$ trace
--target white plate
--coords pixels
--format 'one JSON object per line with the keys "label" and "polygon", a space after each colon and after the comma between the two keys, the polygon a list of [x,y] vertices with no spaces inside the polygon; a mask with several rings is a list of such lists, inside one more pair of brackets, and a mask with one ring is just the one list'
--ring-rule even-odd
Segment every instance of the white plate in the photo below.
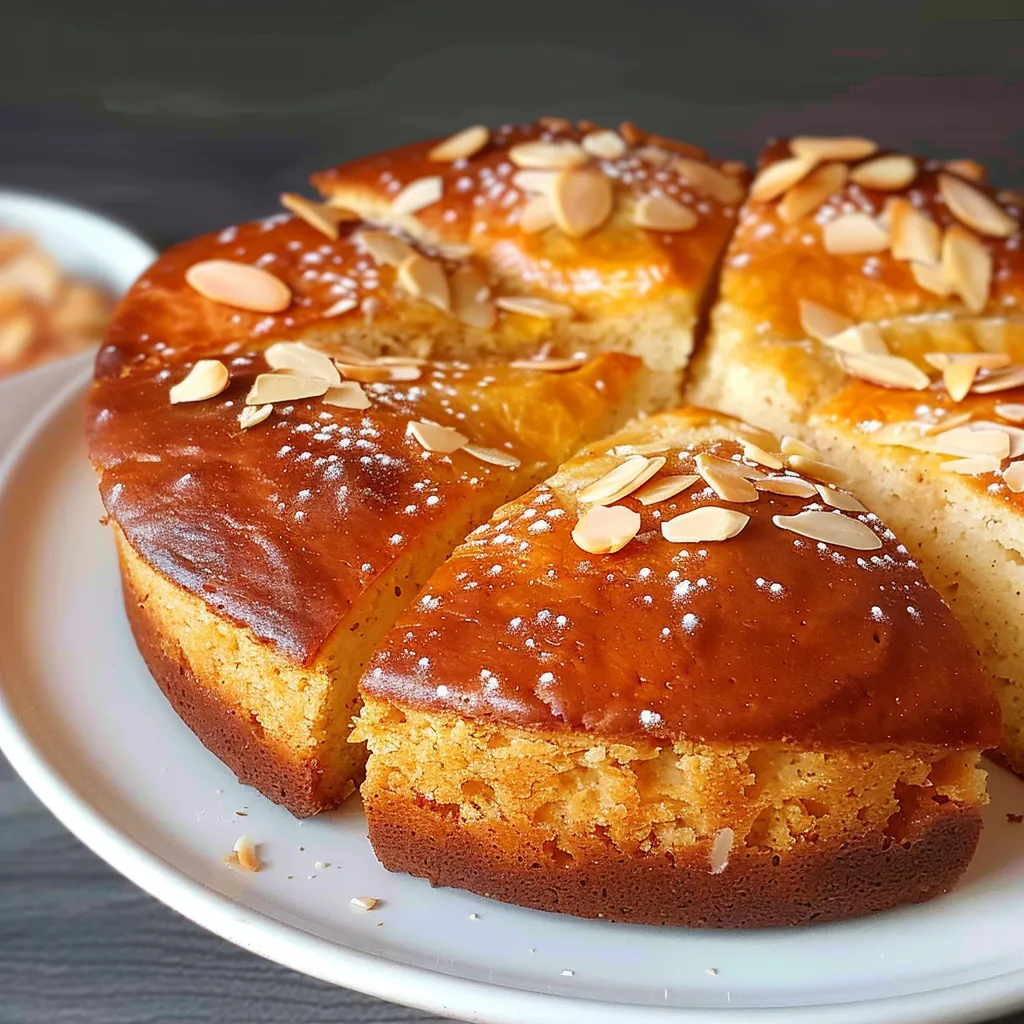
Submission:
{"label": "white plate", "polygon": [[[384,871],[373,859],[358,802],[350,801],[343,810],[301,823],[238,783],[180,723],[148,676],[124,621],[112,541],[98,521],[102,510],[82,448],[80,399],[88,373],[79,360],[76,379],[23,433],[0,468],[0,744],[17,769],[51,810],[88,845],[137,884],[200,924],[245,948],[322,979],[451,1016],[493,1022],[727,1021],[832,1024],[977,1020],[1024,1003],[1024,826],[1007,824],[1006,812],[1024,812],[1024,785],[994,769],[992,802],[980,854],[956,893],[928,904],[842,924],[775,932],[704,932],[587,922],[507,906]],[[266,867],[255,876],[234,871],[221,861],[242,832],[259,841]],[[354,894],[381,898],[380,909],[359,915],[347,905]],[[8,403],[37,404],[29,389],[8,392]]]}

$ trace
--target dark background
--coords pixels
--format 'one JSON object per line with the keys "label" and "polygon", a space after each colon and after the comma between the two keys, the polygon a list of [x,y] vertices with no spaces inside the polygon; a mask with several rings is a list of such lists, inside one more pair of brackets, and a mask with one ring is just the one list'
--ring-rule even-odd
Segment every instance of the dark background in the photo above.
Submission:
{"label": "dark background", "polygon": [[[716,155],[753,159],[765,135],[790,133],[867,134],[887,146],[985,161],[996,183],[1024,186],[1024,21],[1024,0],[961,2],[654,2],[650,0],[506,0],[502,3],[360,1],[252,3],[0,0],[0,185],[75,199],[124,221],[160,245],[273,210],[280,190],[300,190],[310,170],[419,137],[443,135],[477,121],[494,124],[552,114],[613,124],[623,119],[705,145]],[[429,1017],[329,987],[256,959],[202,932],[123,881],[65,832],[0,761],[0,1022],[237,1022],[425,1020]]]}

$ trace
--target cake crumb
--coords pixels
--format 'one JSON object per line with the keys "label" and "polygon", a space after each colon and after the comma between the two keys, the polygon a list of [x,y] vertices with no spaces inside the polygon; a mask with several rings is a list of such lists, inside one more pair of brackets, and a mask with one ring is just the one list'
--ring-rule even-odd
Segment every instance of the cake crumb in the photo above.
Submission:
{"label": "cake crumb", "polygon": [[369,912],[379,905],[380,900],[372,897],[353,897],[350,901],[350,908],[356,911],[363,912]]}
{"label": "cake crumb", "polygon": [[575,971],[568,969],[563,969],[560,974],[564,977],[570,977],[574,976]]}
{"label": "cake crumb", "polygon": [[706,974],[710,976],[715,976],[719,973],[717,968],[713,967],[708,967],[705,971]]}
{"label": "cake crumb", "polygon": [[314,863],[314,867],[317,869],[325,869],[331,866],[329,862],[319,860]]}
{"label": "cake crumb", "polygon": [[475,912],[468,915],[467,914],[469,920],[477,920],[479,919],[479,915]]}
{"label": "cake crumb", "polygon": [[248,812],[241,810],[237,810],[234,812],[236,816],[246,817]]}
{"label": "cake crumb", "polygon": [[1019,814],[1007,813],[1006,816],[1007,822],[1017,824],[1024,823],[1024,814]]}
{"label": "cake crumb", "polygon": [[261,869],[261,864],[258,857],[256,845],[248,834],[238,838],[233,847],[233,855],[225,856],[225,863],[236,864],[246,871],[254,873]]}

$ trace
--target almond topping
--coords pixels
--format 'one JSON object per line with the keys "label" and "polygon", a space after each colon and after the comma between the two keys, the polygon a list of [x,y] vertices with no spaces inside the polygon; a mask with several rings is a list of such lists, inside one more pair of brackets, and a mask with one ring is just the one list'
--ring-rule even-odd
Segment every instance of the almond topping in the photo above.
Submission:
{"label": "almond topping", "polygon": [[866,507],[853,495],[822,484],[815,485],[818,493],[825,503],[833,507],[846,511],[863,512],[867,511]]}
{"label": "almond topping", "polygon": [[776,515],[771,518],[776,527],[822,543],[859,550],[876,550],[882,547],[882,541],[867,525],[857,520],[835,512],[813,511],[804,511],[790,516]]}
{"label": "almond topping", "polygon": [[378,263],[391,266],[396,268],[417,252],[401,239],[394,235],[384,231],[362,231],[357,238],[362,245]]}
{"label": "almond topping", "polygon": [[456,133],[432,148],[428,154],[428,159],[434,162],[448,163],[472,157],[487,145],[490,137],[490,133],[487,127],[482,125],[474,125]]}
{"label": "almond topping", "polygon": [[426,451],[445,454],[451,453],[463,447],[470,440],[459,431],[426,421],[409,421],[406,430],[406,436],[412,436]]}
{"label": "almond topping", "polygon": [[726,205],[733,205],[742,201],[745,191],[741,180],[724,172],[704,161],[679,156],[673,162],[673,169],[697,190]]}
{"label": "almond topping", "polygon": [[711,505],[706,505],[684,513],[662,523],[662,535],[665,540],[672,543],[697,543],[721,541],[731,539],[740,533],[748,523],[750,517],[738,511]]}
{"label": "almond topping", "polygon": [[443,267],[435,261],[416,253],[404,261],[398,269],[397,280],[413,297],[424,301],[445,312],[451,311],[451,296],[448,280]]}
{"label": "almond topping", "polygon": [[323,397],[324,404],[342,408],[358,410],[366,409],[371,405],[370,400],[359,383],[352,380],[346,380],[340,384],[329,388]]}
{"label": "almond topping", "polygon": [[888,232],[871,217],[864,213],[850,213],[841,215],[825,224],[822,231],[823,242],[826,252],[837,255],[851,255],[882,252],[889,248],[890,240]]}
{"label": "almond topping", "polygon": [[567,305],[538,297],[520,296],[499,296],[495,298],[495,303],[498,308],[509,312],[536,318],[556,320],[561,319],[572,319],[575,315],[575,310]]}
{"label": "almond topping", "polygon": [[740,422],[737,426],[737,439],[742,443],[755,445],[767,451],[779,451],[779,438],[771,432],[747,423]]}
{"label": "almond topping", "polygon": [[971,232],[957,225],[953,225],[945,231],[942,244],[942,271],[969,310],[974,313],[981,313],[987,305],[992,275],[992,258],[986,246]]}
{"label": "almond topping", "polygon": [[901,196],[891,200],[887,206],[890,231],[892,240],[892,254],[895,259],[913,261],[930,265],[938,263],[940,254],[941,236],[939,227],[929,216]]}
{"label": "almond topping", "polygon": [[1001,238],[1009,237],[1016,229],[1017,223],[1001,206],[982,191],[963,179],[952,175],[940,173],[938,177],[939,190],[948,207],[961,223],[983,235]]}
{"label": "almond topping", "polygon": [[699,473],[716,494],[724,500],[735,502],[757,501],[759,495],[753,484],[740,474],[743,467],[738,467],[736,463],[705,453],[699,453],[695,459],[696,467]]}
{"label": "almond topping", "polygon": [[520,459],[508,452],[498,449],[471,444],[465,444],[462,449],[467,453],[483,462],[507,468],[517,469],[521,463]]}
{"label": "almond topping", "polygon": [[985,168],[974,160],[966,159],[954,159],[945,162],[943,166],[949,171],[977,184],[984,183],[986,176]]}
{"label": "almond topping", "polygon": [[806,177],[817,164],[814,160],[791,157],[776,162],[766,166],[758,173],[751,185],[750,195],[755,201],[768,202],[782,195]]}
{"label": "almond topping", "polygon": [[440,175],[433,175],[417,179],[409,183],[395,196],[390,205],[390,213],[395,216],[402,216],[413,215],[442,199],[444,186],[443,179]]}
{"label": "almond topping", "polygon": [[215,259],[196,263],[189,267],[185,275],[186,281],[193,289],[206,298],[233,307],[255,312],[272,313],[283,311],[292,303],[291,289],[281,280],[265,270],[249,264],[229,260]]}
{"label": "almond topping", "polygon": [[536,195],[549,195],[558,175],[557,171],[533,170],[522,170],[515,173],[511,180],[513,185],[524,193]]}
{"label": "almond topping", "polygon": [[607,130],[588,133],[581,141],[581,146],[586,153],[596,158],[610,160],[618,159],[626,153],[627,147],[623,139],[614,131]]}
{"label": "almond topping", "polygon": [[993,371],[977,378],[972,390],[975,394],[987,394],[1005,391],[1024,385],[1024,366],[1017,365],[1002,371]]}
{"label": "almond topping", "polygon": [[801,136],[790,139],[790,150],[795,156],[820,162],[827,161],[852,161],[866,158],[877,152],[879,146],[874,141],[859,137],[817,137]]}
{"label": "almond topping", "polygon": [[945,471],[963,475],[977,475],[998,472],[1000,465],[1000,460],[994,456],[981,454],[976,456],[947,461],[940,464],[940,468]]}
{"label": "almond topping", "polygon": [[999,416],[1004,419],[1014,423],[1019,423],[1024,422],[1024,404],[1016,403],[1007,403],[1003,404],[996,404],[993,411]]}
{"label": "almond topping", "polygon": [[917,165],[911,157],[897,154],[892,154],[874,158],[852,169],[850,179],[859,186],[881,191],[898,191],[910,185],[917,175]]}
{"label": "almond topping", "polygon": [[245,400],[246,406],[259,406],[323,396],[330,386],[330,382],[321,378],[309,378],[299,377],[289,373],[270,373],[258,375]]}
{"label": "almond topping", "polygon": [[533,197],[524,205],[520,213],[519,220],[520,230],[527,234],[536,234],[546,230],[555,224],[555,215],[550,201],[547,195],[541,194]]}
{"label": "almond topping", "polygon": [[780,447],[781,452],[787,455],[796,455],[812,459],[820,459],[821,454],[816,448],[797,438],[790,435],[784,435],[781,440]]}
{"label": "almond topping", "polygon": [[628,145],[633,146],[643,143],[646,137],[646,133],[633,122],[629,121],[622,121],[619,126],[619,133]]}
{"label": "almond topping", "polygon": [[512,146],[508,152],[508,159],[518,167],[528,169],[560,169],[577,167],[587,162],[588,154],[578,143],[569,140],[557,141],[529,141]]}
{"label": "almond topping", "polygon": [[639,531],[641,523],[641,518],[639,513],[623,506],[608,506],[598,505],[587,510],[579,519],[571,533],[574,543],[583,550],[593,554],[607,554],[619,551],[634,538]]}
{"label": "almond topping", "polygon": [[843,353],[840,357],[841,366],[848,374],[881,386],[899,389],[924,390],[930,385],[929,377],[912,362],[903,357],[865,352],[861,353]]}
{"label": "almond topping", "polygon": [[591,170],[567,170],[559,174],[551,188],[550,199],[556,222],[564,233],[575,238],[584,237],[602,226],[610,215],[613,207],[613,191],[611,182],[603,173]]}
{"label": "almond topping", "polygon": [[217,359],[204,359],[196,362],[185,378],[170,388],[170,404],[175,404],[207,400],[216,396],[225,390],[229,382],[229,373],[227,367]]}
{"label": "almond topping", "polygon": [[452,309],[457,319],[468,326],[484,329],[493,327],[496,317],[496,308],[490,297],[490,287],[483,273],[473,266],[460,266],[451,274],[450,283]]}
{"label": "almond topping", "polygon": [[1011,439],[1008,432],[1000,428],[974,430],[969,427],[955,427],[923,438],[913,445],[919,449],[940,454],[971,457],[977,455],[987,455],[1000,461],[1010,455]]}
{"label": "almond topping", "polygon": [[786,476],[774,477],[763,477],[753,481],[755,488],[759,491],[774,493],[786,496],[811,497],[817,493],[814,485],[808,481],[798,477],[790,477]]}
{"label": "almond topping", "polygon": [[822,204],[843,187],[847,177],[847,168],[845,164],[829,163],[818,167],[786,192],[778,206],[779,217],[786,223],[793,223],[817,210]]}
{"label": "almond topping", "polygon": [[278,342],[268,347],[264,353],[264,358],[272,370],[291,370],[296,376],[325,380],[335,385],[340,383],[340,376],[331,358],[322,352],[301,342]]}
{"label": "almond topping", "polygon": [[633,492],[633,497],[645,506],[665,501],[686,490],[701,478],[697,475],[689,474],[685,475],[668,475],[651,481]]}
{"label": "almond topping", "polygon": [[673,199],[663,195],[647,195],[639,199],[635,204],[632,215],[632,224],[645,229],[669,232],[681,232],[690,230],[696,226],[699,219],[694,211]]}
{"label": "almond topping", "polygon": [[393,378],[391,368],[364,362],[351,363],[335,358],[335,365],[345,379],[362,383],[374,383],[387,381]]}
{"label": "almond topping", "polygon": [[1009,439],[1009,449],[1007,458],[1014,461],[1024,455],[1024,429],[993,421],[980,420],[971,423],[971,429],[977,431],[996,431],[1007,434]]}
{"label": "almond topping", "polygon": [[772,469],[784,469],[784,462],[775,455],[770,453],[759,446],[748,442],[744,445],[743,454],[746,459],[755,462],[764,467]]}
{"label": "almond topping", "polygon": [[970,391],[979,369],[998,369],[1010,365],[1010,359],[1008,355],[997,353],[953,353],[932,352],[924,354],[924,359],[932,366],[942,371],[944,384],[952,399],[956,402],[962,401]]}
{"label": "almond topping", "polygon": [[670,158],[670,154],[664,149],[656,145],[649,144],[640,147],[635,150],[635,155],[646,163],[654,167],[659,168],[665,167]]}
{"label": "almond topping", "polygon": [[261,867],[257,854],[256,846],[250,836],[246,835],[236,840],[233,849],[240,867],[249,872],[258,872]]}
{"label": "almond topping", "polygon": [[343,219],[343,211],[308,199],[301,195],[293,193],[283,193],[280,197],[280,202],[284,207],[329,238],[336,240],[339,236],[339,221]]}
{"label": "almond topping", "polygon": [[1013,493],[1021,493],[1024,489],[1024,462],[1014,462],[1004,470],[1002,476],[1005,484]]}
{"label": "almond topping", "polygon": [[942,297],[946,297],[953,293],[954,289],[940,266],[913,262],[910,265],[911,274],[918,286],[932,293]]}
{"label": "almond topping", "polygon": [[249,406],[244,406],[238,417],[238,421],[241,429],[245,430],[264,422],[270,415],[273,410],[273,406],[269,404],[257,407]]}
{"label": "almond topping", "polygon": [[[578,369],[585,364],[586,360],[580,356],[561,358],[537,358],[514,360],[509,363],[510,368],[531,370],[545,372],[564,372]],[[667,450],[662,447],[657,450]]]}
{"label": "almond topping", "polygon": [[880,330],[874,323],[861,323],[850,327],[829,338],[825,339],[824,344],[837,351],[845,353],[864,353],[876,355],[887,355],[889,350]]}
{"label": "almond topping", "polygon": [[791,468],[805,474],[834,483],[845,484],[845,476],[840,469],[828,463],[816,459],[798,455],[792,455],[788,460]]}
{"label": "almond topping", "polygon": [[[638,455],[634,455],[629,457],[581,489],[577,496],[579,502],[609,504],[630,493],[649,479],[652,474],[645,476],[651,464],[657,460]],[[654,472],[665,464],[665,457],[659,457],[660,461]]]}
{"label": "almond topping", "polygon": [[323,311],[321,317],[328,318],[338,316],[348,312],[358,307],[359,303],[356,299],[346,297],[339,300]]}

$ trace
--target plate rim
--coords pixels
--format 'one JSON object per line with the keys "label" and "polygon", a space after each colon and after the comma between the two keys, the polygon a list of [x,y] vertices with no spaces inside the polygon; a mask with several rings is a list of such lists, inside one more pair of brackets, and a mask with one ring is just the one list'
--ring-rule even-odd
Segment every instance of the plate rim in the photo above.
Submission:
{"label": "plate rim", "polygon": [[[403,1004],[462,1020],[506,1024],[548,1024],[552,1019],[610,1024],[628,1014],[636,1023],[673,1021],[690,1024],[727,1021],[731,1024],[811,1024],[913,1024],[925,1018],[947,1024],[963,1024],[1024,1006],[1024,968],[983,979],[910,994],[845,1002],[776,1007],[663,1007],[627,1002],[615,1003],[552,993],[539,993],[453,975],[363,952],[312,934],[207,888],[180,868],[143,845],[86,798],[38,748],[7,699],[8,685],[0,668],[0,748],[16,772],[53,815],[96,855],[142,890],[205,929],[250,952],[317,979],[389,1001]],[[26,421],[0,452],[0,520],[12,483],[53,421],[83,395],[93,376],[91,364],[72,374]]]}

